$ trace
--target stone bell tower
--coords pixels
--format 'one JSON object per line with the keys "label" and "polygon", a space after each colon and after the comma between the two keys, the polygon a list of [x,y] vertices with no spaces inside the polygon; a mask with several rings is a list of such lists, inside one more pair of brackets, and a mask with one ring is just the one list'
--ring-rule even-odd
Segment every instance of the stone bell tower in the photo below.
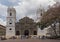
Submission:
{"label": "stone bell tower", "polygon": [[16,16],[16,12],[15,8],[11,7],[8,7],[7,12],[7,20],[6,31],[6,38],[11,38],[9,37],[15,36],[15,28]]}

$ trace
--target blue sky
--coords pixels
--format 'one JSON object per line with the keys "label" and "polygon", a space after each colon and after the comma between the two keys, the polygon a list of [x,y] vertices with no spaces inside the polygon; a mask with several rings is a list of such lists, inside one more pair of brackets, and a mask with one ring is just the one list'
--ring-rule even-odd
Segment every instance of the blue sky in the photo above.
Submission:
{"label": "blue sky", "polygon": [[1,0],[0,3],[1,4],[7,6],[15,6],[19,5],[20,0]]}
{"label": "blue sky", "polygon": [[37,10],[40,6],[41,3],[42,7],[46,8],[45,9],[49,6],[47,5],[51,5],[55,3],[54,2],[53,0],[0,0],[0,24],[4,25],[5,26],[6,25],[6,21],[7,11],[7,7],[10,6],[14,6],[16,10],[16,14],[17,18],[16,16],[17,20],[17,21],[22,18],[26,16],[30,17],[31,18],[36,19],[36,12]]}

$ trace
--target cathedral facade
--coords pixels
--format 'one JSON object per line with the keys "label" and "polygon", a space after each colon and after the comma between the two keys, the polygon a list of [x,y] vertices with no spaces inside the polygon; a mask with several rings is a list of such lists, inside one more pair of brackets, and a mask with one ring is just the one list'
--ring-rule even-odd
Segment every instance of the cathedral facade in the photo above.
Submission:
{"label": "cathedral facade", "polygon": [[36,24],[33,19],[32,19],[28,17],[25,17],[21,19],[20,18],[19,22],[16,23],[16,29],[15,27],[16,35],[26,35],[24,36],[28,35],[26,36],[33,35],[37,35],[37,28]]}
{"label": "cathedral facade", "polygon": [[7,21],[6,25],[7,23],[6,28],[6,38],[8,38],[18,35],[16,36],[23,35],[28,36],[33,35],[37,35],[37,26],[35,21],[34,23],[34,20],[28,17],[27,16],[19,20],[19,22],[16,22],[16,12],[15,8],[11,7],[8,7],[7,12]]}

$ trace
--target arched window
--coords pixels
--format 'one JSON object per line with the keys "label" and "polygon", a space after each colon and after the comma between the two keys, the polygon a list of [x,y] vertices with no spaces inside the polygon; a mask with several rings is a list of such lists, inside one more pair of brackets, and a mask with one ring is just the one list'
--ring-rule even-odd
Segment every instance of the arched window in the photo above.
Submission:
{"label": "arched window", "polygon": [[12,13],[10,13],[10,16],[12,16]]}
{"label": "arched window", "polygon": [[8,24],[13,24],[11,23],[10,23]]}
{"label": "arched window", "polygon": [[12,30],[12,28],[8,29],[11,30]]}
{"label": "arched window", "polygon": [[42,12],[41,15],[42,17]]}
{"label": "arched window", "polygon": [[12,24],[12,19],[10,19],[9,22],[9,24]]}

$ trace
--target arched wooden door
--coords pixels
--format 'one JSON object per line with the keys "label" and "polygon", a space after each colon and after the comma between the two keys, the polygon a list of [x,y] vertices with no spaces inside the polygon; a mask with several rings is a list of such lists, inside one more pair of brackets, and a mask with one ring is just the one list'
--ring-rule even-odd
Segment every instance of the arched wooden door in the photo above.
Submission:
{"label": "arched wooden door", "polygon": [[20,35],[20,32],[18,31],[16,31],[16,35]]}
{"label": "arched wooden door", "polygon": [[25,36],[29,36],[29,30],[25,30],[24,33]]}

